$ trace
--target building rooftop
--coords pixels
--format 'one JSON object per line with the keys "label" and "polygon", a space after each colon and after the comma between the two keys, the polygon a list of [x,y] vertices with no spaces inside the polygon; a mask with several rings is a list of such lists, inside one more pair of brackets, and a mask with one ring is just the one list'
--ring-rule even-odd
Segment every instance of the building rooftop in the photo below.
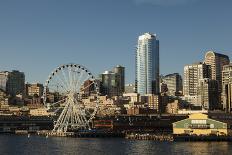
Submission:
{"label": "building rooftop", "polygon": [[215,51],[208,51],[207,53],[206,51],[205,58],[209,55],[213,54],[215,56],[223,57],[228,59],[230,58],[226,55],[219,53],[213,52]]}
{"label": "building rooftop", "polygon": [[156,39],[156,34],[153,34],[148,32],[146,33],[142,34],[144,35],[139,36],[139,40],[150,39],[154,39],[152,38]]}
{"label": "building rooftop", "polygon": [[110,71],[106,71],[102,74],[116,74],[114,72]]}

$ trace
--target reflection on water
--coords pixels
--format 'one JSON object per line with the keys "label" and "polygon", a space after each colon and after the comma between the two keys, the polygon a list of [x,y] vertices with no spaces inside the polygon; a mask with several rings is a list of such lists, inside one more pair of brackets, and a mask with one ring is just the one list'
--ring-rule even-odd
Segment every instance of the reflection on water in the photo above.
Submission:
{"label": "reflection on water", "polygon": [[0,135],[0,154],[30,154],[37,155],[52,154],[56,155],[71,154],[85,155],[86,154],[90,155],[103,154],[113,154],[117,155],[124,154],[137,154],[141,155],[146,154],[156,154],[158,155],[163,154],[167,155],[172,154],[194,154],[198,155],[201,154],[206,155],[210,154],[215,154],[219,155],[224,154],[232,154],[232,143],[226,142],[166,142],[144,141],[135,141],[118,138],[110,139],[86,139],[68,138],[54,137],[44,138],[46,137],[31,136],[29,139],[27,136],[7,135]]}

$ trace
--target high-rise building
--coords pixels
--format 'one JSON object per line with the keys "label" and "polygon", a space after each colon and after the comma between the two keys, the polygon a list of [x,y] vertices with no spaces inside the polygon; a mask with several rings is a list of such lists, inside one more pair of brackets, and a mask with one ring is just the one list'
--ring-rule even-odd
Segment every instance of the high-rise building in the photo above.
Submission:
{"label": "high-rise building", "polygon": [[136,87],[136,91],[142,95],[147,94],[158,94],[160,89],[159,84],[159,39],[158,41],[156,35],[150,33],[146,33],[138,37],[138,42],[136,54],[136,81],[135,79]]}
{"label": "high-rise building", "polygon": [[6,92],[7,87],[6,89],[7,86],[8,76],[9,72],[5,71],[4,72],[0,72],[0,89],[3,89],[1,90]]}
{"label": "high-rise building", "polygon": [[215,80],[214,80],[207,78],[203,78],[205,79],[200,79],[198,84],[197,99],[197,103],[203,108],[207,110],[212,110],[219,109],[220,107],[219,99],[218,88],[218,82]]}
{"label": "high-rise building", "polygon": [[25,87],[24,88],[25,82],[25,76],[23,72],[18,72],[20,71],[13,70],[12,72],[6,71],[0,72],[0,88],[6,92],[6,93],[11,95],[12,96],[17,96],[15,95],[20,94],[24,95],[25,91],[24,93]]}
{"label": "high-rise building", "polygon": [[222,76],[222,93],[223,103],[223,107],[226,111],[227,112],[231,112],[232,110],[232,63],[228,64],[230,65],[226,65],[223,67]]}
{"label": "high-rise building", "polygon": [[117,82],[116,83],[118,90],[120,93],[121,94],[125,92],[125,67],[123,67],[119,65],[117,65],[117,66],[113,68],[113,72],[117,75],[116,76],[117,81],[116,79]]}
{"label": "high-rise building", "polygon": [[221,93],[222,87],[222,70],[224,65],[228,65],[230,62],[229,57],[226,55],[220,54],[213,51],[208,51],[205,55],[205,61],[204,61],[206,64],[211,66],[211,77],[213,80],[217,80],[219,85],[218,84],[219,88],[219,93]]}
{"label": "high-rise building", "polygon": [[108,95],[109,97],[116,96],[120,96],[124,93],[125,89],[125,68],[121,66],[117,65],[113,70],[114,71],[106,71],[102,74],[101,75],[101,94],[104,95]]}
{"label": "high-rise building", "polygon": [[111,71],[105,71],[105,72],[101,74],[102,84],[102,88],[101,93],[102,95],[115,96],[117,95],[116,80],[116,74]]}
{"label": "high-rise building", "polygon": [[186,65],[184,68],[184,81],[183,90],[184,96],[195,96],[197,95],[197,91],[199,82],[200,79],[209,78],[211,77],[210,72],[211,74],[210,67],[204,63],[200,62],[201,63],[197,63],[190,65]]}
{"label": "high-rise building", "polygon": [[167,86],[168,90],[168,94],[174,96],[180,95],[182,92],[183,87],[182,83],[182,79],[181,75],[177,73],[172,73],[174,74],[170,74],[163,77],[163,84],[164,82]]}

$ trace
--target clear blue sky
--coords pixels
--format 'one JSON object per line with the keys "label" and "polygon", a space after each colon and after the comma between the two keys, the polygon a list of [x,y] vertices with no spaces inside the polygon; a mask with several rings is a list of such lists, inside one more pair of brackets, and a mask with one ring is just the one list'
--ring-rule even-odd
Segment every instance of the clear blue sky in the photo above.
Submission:
{"label": "clear blue sky", "polygon": [[160,51],[161,73],[166,74],[176,72],[182,73],[184,65],[203,60],[205,51],[212,49],[217,52],[227,54],[232,59],[232,0],[2,0],[0,3],[0,70],[9,70],[16,69],[25,72],[26,80],[30,82],[38,81],[44,83],[49,73],[56,67],[61,64],[72,62],[84,65],[92,71],[96,76],[105,70],[109,70],[115,65],[120,64],[126,67],[126,82],[134,82],[135,47],[137,43],[137,37],[145,32],[149,32],[156,33],[160,42]]}

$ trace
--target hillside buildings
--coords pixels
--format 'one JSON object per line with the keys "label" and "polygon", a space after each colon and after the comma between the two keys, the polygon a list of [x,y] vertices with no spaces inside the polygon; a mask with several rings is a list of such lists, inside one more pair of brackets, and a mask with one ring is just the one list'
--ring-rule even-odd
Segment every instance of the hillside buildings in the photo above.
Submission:
{"label": "hillside buildings", "polygon": [[44,90],[43,84],[35,83],[31,84],[27,84],[25,85],[26,87],[26,94],[27,96],[31,96],[38,95],[36,96],[41,97],[43,94],[43,88]]}

